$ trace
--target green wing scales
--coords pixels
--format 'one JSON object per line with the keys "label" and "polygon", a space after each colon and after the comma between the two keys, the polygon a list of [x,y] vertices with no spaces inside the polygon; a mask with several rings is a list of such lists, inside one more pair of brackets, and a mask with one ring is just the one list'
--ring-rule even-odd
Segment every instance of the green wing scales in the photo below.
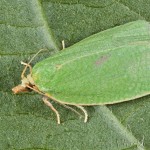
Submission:
{"label": "green wing scales", "polygon": [[37,87],[44,93],[48,93],[54,97],[54,98],[63,103],[75,105],[99,105],[115,103],[130,100],[150,94],[150,30],[150,26],[148,22],[141,20],[133,22],[104,31],[89,37],[66,49],[53,56],[46,59],[36,64],[33,68],[32,76]]}

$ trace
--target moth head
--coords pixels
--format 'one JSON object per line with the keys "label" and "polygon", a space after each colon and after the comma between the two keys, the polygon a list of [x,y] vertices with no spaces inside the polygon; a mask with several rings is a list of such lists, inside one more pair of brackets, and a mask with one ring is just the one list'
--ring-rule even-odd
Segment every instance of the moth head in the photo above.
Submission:
{"label": "moth head", "polygon": [[[32,71],[32,67],[28,64],[23,62],[20,63],[26,66],[25,67],[22,72],[21,77],[21,84],[18,84],[20,85],[13,87],[15,88],[12,88],[13,93],[15,94],[23,92],[27,92],[31,89],[28,87],[33,87],[34,86],[34,82],[31,76]],[[25,73],[28,67],[29,67],[30,71],[30,73],[26,76],[25,77]]]}
{"label": "moth head", "polygon": [[[31,90],[32,88],[33,90],[33,86],[35,89],[35,86],[32,76],[31,77],[32,72],[32,68],[30,64],[35,57],[42,51],[45,49],[42,49],[38,51],[31,59],[28,63],[22,62],[21,60],[21,64],[25,66],[25,67],[22,72],[21,77],[21,84],[18,84],[20,85],[13,87],[15,88],[12,88],[13,93],[16,94],[22,92],[27,92]],[[30,72],[26,77],[25,74],[28,67],[30,71]]]}
{"label": "moth head", "polygon": [[31,74],[27,75],[27,77],[23,77],[21,81],[21,84],[18,85],[13,88],[12,89],[13,93],[15,94],[23,92],[29,92],[30,91],[29,87],[33,87],[34,86],[34,82],[31,76]]}

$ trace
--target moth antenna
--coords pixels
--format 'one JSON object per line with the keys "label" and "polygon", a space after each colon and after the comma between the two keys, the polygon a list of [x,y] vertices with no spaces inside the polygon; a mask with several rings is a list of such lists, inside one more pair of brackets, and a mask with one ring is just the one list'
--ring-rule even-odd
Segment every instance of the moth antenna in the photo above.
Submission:
{"label": "moth antenna", "polygon": [[88,114],[86,110],[85,111],[84,107],[78,105],[74,105],[81,110],[82,110],[83,114],[84,113],[85,118],[84,119],[85,124],[86,123],[88,119]]}
{"label": "moth antenna", "polygon": [[32,71],[32,68],[30,64],[33,60],[41,51],[46,50],[44,49],[40,49],[30,60],[28,63],[21,62],[21,64],[25,65],[25,67],[22,72],[21,77],[23,80],[24,76],[24,75],[28,66],[30,69],[30,75]]}

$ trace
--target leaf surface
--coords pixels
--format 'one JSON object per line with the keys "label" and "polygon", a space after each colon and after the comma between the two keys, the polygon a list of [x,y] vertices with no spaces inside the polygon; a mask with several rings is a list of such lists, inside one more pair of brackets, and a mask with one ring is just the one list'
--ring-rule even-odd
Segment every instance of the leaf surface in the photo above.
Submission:
{"label": "leaf surface", "polygon": [[10,89],[20,83],[20,77],[23,66],[20,65],[20,61],[29,61],[34,54],[39,50],[43,48],[48,50],[37,56],[32,63],[32,65],[49,56],[61,49],[61,41],[64,40],[67,47],[92,34],[138,19],[144,19],[149,21],[149,13],[150,1],[131,1],[131,2],[123,0],[117,1],[112,0],[99,2],[90,0],[86,1],[68,0],[42,0],[44,1],[27,0],[21,1],[17,0],[0,0],[0,46],[0,65],[1,63],[0,72],[0,149],[17,149],[29,149],[36,150],[41,149],[45,150],[56,149],[60,150],[71,149],[80,149],[125,150],[150,149],[150,98],[149,96],[129,102],[106,106],[85,107],[89,114],[89,121],[85,125],[83,122],[83,118],[80,119],[77,115],[61,106],[57,104],[53,103],[56,108],[60,112],[62,124],[57,126],[56,121],[56,116],[50,109],[45,106],[41,100],[41,95],[36,94],[33,92],[24,94],[14,95]]}

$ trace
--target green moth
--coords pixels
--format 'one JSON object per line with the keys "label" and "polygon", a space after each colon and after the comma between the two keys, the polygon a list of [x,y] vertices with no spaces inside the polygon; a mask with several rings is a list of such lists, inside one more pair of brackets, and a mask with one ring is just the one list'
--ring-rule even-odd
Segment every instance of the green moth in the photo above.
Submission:
{"label": "green moth", "polygon": [[[96,34],[89,37],[77,43],[70,47],[63,50],[55,55],[44,60],[36,64],[32,69],[29,62],[28,64],[24,63],[25,68],[22,74],[22,84],[12,89],[14,93],[17,93],[25,91],[29,88],[45,96],[43,99],[44,103],[48,105],[56,113],[57,117],[58,123],[60,123],[59,113],[51,104],[46,98],[49,98],[71,109],[70,105],[76,106],[84,112],[85,116],[85,123],[87,120],[87,112],[82,106],[100,105],[111,104],[132,100],[150,94],[150,24],[142,19],[137,21],[131,22]],[[26,78],[24,75],[24,73],[27,67],[29,67],[31,72]]]}

